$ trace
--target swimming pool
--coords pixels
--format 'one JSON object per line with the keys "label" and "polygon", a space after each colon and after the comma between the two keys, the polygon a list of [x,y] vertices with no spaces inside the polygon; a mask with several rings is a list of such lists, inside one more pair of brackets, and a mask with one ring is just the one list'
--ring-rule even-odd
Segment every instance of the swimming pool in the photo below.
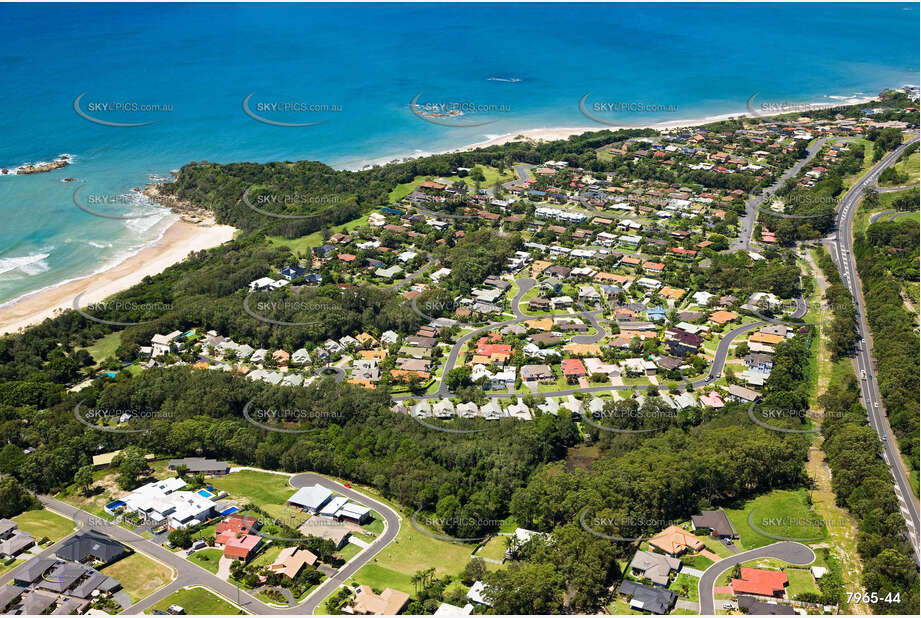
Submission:
{"label": "swimming pool", "polygon": [[201,489],[196,492],[197,493],[203,497],[207,498],[209,499],[214,497],[214,494],[204,489]]}

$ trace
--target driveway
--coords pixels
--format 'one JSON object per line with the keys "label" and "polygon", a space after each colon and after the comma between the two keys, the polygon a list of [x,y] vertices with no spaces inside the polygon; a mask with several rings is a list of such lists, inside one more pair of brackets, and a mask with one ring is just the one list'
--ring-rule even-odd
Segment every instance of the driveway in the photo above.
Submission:
{"label": "driveway", "polygon": [[761,558],[775,558],[794,565],[809,565],[816,559],[815,553],[807,546],[797,542],[783,541],[725,558],[709,567],[700,578],[698,585],[700,611],[701,615],[715,615],[714,585],[719,576],[736,565],[748,561]]}

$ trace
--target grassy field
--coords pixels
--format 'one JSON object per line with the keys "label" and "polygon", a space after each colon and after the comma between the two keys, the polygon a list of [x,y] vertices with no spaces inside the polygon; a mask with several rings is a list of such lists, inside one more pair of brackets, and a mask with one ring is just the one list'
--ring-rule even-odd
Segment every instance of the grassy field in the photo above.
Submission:
{"label": "grassy field", "polygon": [[[323,238],[322,231],[318,231],[313,233],[293,239],[288,239],[281,236],[267,236],[266,238],[272,246],[283,246],[288,248],[294,253],[308,255],[312,247],[318,247],[323,244]],[[332,234],[343,232],[349,232],[363,225],[367,225],[368,215],[364,216],[330,228]]]}
{"label": "grassy field", "polygon": [[773,535],[788,537],[792,539],[820,539],[828,536],[824,523],[807,503],[809,493],[804,489],[799,490],[776,490],[748,501],[742,508],[730,509],[725,510],[734,528],[740,535],[741,542],[745,550],[749,550],[773,543],[777,540],[761,534],[750,526],[748,521],[750,514],[754,524],[758,529]]}
{"label": "grassy field", "polygon": [[188,559],[198,564],[212,573],[217,574],[219,567],[219,561],[223,554],[221,550],[214,548],[206,548],[193,553]]}
{"label": "grassy field", "polygon": [[108,334],[94,342],[92,345],[86,348],[96,362],[97,363],[114,355],[121,342],[121,331]]}
{"label": "grassy field", "polygon": [[121,583],[123,588],[131,597],[133,602],[139,601],[173,580],[174,576],[172,569],[138,552],[101,569],[103,573],[116,579]]}
{"label": "grassy field", "polygon": [[171,605],[175,604],[184,608],[187,615],[238,615],[247,613],[210,590],[202,587],[195,587],[180,590],[170,595],[152,607],[147,613],[152,613],[152,609],[164,611]]}
{"label": "grassy field", "polygon": [[[498,169],[490,166],[482,165],[477,165],[483,172],[485,179],[479,183],[482,188],[488,188],[493,186],[497,180],[504,183],[517,177],[513,169],[506,170],[503,174],[499,173]],[[389,193],[388,200],[390,204],[394,204],[408,195],[429,177],[424,176],[416,176],[412,181],[398,185]],[[456,175],[454,176],[439,176],[436,178],[451,182],[457,182],[462,181],[470,188],[474,188],[476,183],[468,176],[462,178]],[[429,178],[434,180],[436,177],[433,176]]]}
{"label": "grassy field", "polygon": [[819,593],[818,587],[811,573],[808,569],[798,568],[786,568],[785,571],[789,581],[787,592],[789,597],[794,598],[799,594],[806,592]]}
{"label": "grassy field", "polygon": [[919,182],[919,164],[921,164],[921,159],[919,159],[919,152],[916,151],[906,159],[901,160],[892,167],[900,174],[908,174],[908,181],[900,184],[907,185],[914,184]]}
{"label": "grassy field", "polygon": [[475,555],[482,558],[486,558],[502,562],[505,556],[506,546],[506,541],[507,537],[503,536],[494,536],[487,541],[484,545],[477,550]]}
{"label": "grassy field", "polygon": [[373,564],[367,564],[356,572],[352,579],[361,584],[369,585],[376,589],[382,589],[388,587],[403,591],[413,595],[414,591],[410,574],[402,573]]}
{"label": "grassy field", "polygon": [[18,525],[19,529],[29,533],[38,541],[45,537],[55,542],[74,531],[75,525],[71,520],[44,509],[28,511],[12,518]]}
{"label": "grassy field", "polygon": [[276,505],[284,507],[288,498],[297,491],[288,484],[289,476],[248,470],[242,470],[212,480],[212,485],[217,488],[228,492],[233,499],[242,499],[258,505],[262,508],[266,508],[266,505]]}

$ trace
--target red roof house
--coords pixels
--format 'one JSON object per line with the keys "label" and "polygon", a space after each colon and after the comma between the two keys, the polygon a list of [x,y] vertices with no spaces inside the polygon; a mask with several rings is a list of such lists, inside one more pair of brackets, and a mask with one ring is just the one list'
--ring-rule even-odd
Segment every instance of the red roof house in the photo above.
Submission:
{"label": "red roof house", "polygon": [[564,377],[572,377],[577,378],[586,376],[587,372],[581,360],[577,358],[571,358],[569,359],[565,359],[561,362],[561,366]]}
{"label": "red roof house", "polygon": [[786,574],[782,572],[742,567],[741,572],[741,579],[732,579],[730,585],[734,595],[743,594],[750,594],[775,597],[783,597],[788,579]]}

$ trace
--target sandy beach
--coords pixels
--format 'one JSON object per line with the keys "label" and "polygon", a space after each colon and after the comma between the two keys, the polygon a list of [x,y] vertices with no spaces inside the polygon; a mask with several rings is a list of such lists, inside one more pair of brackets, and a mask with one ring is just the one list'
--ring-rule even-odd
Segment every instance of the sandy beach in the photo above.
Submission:
{"label": "sandy beach", "polygon": [[217,246],[232,239],[235,228],[225,225],[198,225],[179,220],[170,226],[159,240],[106,271],[71,281],[58,286],[29,295],[12,304],[0,308],[0,334],[15,332],[27,326],[38,323],[72,306],[74,298],[83,293],[80,302],[82,306],[102,300],[139,282],[146,276],[158,274],[171,265],[181,261],[192,252]]}
{"label": "sandy beach", "polygon": [[[386,156],[362,161],[352,165],[346,165],[343,169],[361,170],[375,165],[385,165],[437,154],[464,152],[486,147],[502,145],[517,141],[530,141],[534,142],[563,140],[575,135],[606,130],[633,129],[649,128],[659,130],[669,130],[679,128],[689,128],[730,119],[753,118],[752,114],[747,109],[696,118],[685,118],[645,124],[605,125],[600,123],[578,127],[556,127],[527,129],[503,134],[451,150],[433,152],[418,150],[414,153],[397,156]],[[802,104],[817,107],[832,105],[855,105],[877,100],[878,96],[854,96],[841,101],[829,100]],[[762,118],[770,117],[766,113]],[[809,115],[806,110],[803,115]]]}

